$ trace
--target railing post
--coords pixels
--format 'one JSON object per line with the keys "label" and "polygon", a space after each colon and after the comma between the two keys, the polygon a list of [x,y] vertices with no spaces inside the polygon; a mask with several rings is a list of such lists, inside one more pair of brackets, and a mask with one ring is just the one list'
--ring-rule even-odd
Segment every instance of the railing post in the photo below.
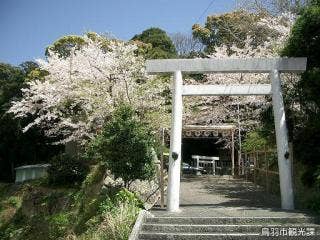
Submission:
{"label": "railing post", "polygon": [[231,173],[233,177],[234,175],[235,166],[235,162],[234,153],[235,153],[234,150],[234,130],[231,130],[231,139],[232,137],[231,144],[231,156],[232,164],[232,168]]}
{"label": "railing post", "polygon": [[164,208],[164,159],[163,155],[164,139],[164,128],[162,128],[161,135],[162,146],[160,160],[160,202],[161,208]]}
{"label": "railing post", "polygon": [[244,171],[246,175],[246,181],[248,181],[248,168],[247,164],[248,160],[248,155],[249,154],[245,153],[245,158],[244,167]]}
{"label": "railing post", "polygon": [[267,157],[267,153],[265,148],[264,151],[264,161],[266,168],[265,167],[266,181],[266,190],[268,194],[269,191],[269,182],[268,177],[269,165],[269,161]]}
{"label": "railing post", "polygon": [[254,186],[256,186],[256,174],[257,160],[257,152],[253,152],[254,165],[253,170],[253,178]]}

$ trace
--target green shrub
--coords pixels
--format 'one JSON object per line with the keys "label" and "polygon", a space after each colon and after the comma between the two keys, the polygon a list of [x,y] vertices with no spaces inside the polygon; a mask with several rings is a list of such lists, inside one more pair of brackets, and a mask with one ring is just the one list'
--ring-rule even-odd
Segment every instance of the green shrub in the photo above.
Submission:
{"label": "green shrub", "polygon": [[317,193],[315,193],[314,196],[310,197],[306,202],[306,206],[309,210],[310,209],[319,214],[320,212],[320,195]]}
{"label": "green shrub", "polygon": [[71,224],[69,217],[70,217],[69,214],[63,213],[60,213],[50,216],[49,221],[49,238],[52,239],[57,239],[63,237],[66,233]]}
{"label": "green shrub", "polygon": [[152,136],[151,131],[144,125],[139,120],[133,109],[126,105],[121,105],[116,110],[111,120],[107,122],[103,128],[102,132],[92,143],[90,149],[91,154],[94,158],[106,163],[106,167],[111,171],[115,178],[122,178],[127,188],[133,180],[137,179],[144,180],[150,179],[154,176],[155,168],[153,161],[153,156],[152,149],[155,144],[155,140]]}
{"label": "green shrub", "polygon": [[112,240],[127,240],[130,234],[138,213],[139,212],[137,208],[127,203],[124,203],[119,205],[118,209],[119,210],[114,213],[110,212],[107,212],[104,216],[104,220],[102,224],[104,231],[103,230],[105,238],[105,239]]}
{"label": "green shrub", "polygon": [[[129,236],[138,214],[143,205],[141,201],[134,193],[130,192],[126,189],[122,189],[110,195],[100,203],[99,211],[100,221],[97,220],[97,218],[93,218],[88,222],[93,224],[86,233],[82,235],[79,239],[85,240],[89,239],[102,240],[127,240]],[[97,226],[97,221],[99,223]]]}
{"label": "green shrub", "polygon": [[85,163],[83,159],[78,159],[77,157],[66,155],[68,154],[61,154],[52,158],[51,162],[51,166],[48,171],[48,178],[49,184],[54,185],[70,185],[79,184],[85,179],[87,172],[88,174],[89,169],[88,165]]}
{"label": "green shrub", "polygon": [[100,163],[100,164],[95,165],[93,166],[91,171],[86,177],[82,184],[82,189],[84,189],[88,188],[94,184],[95,184],[103,180],[104,175],[106,171],[106,169],[104,165]]}
{"label": "green shrub", "polygon": [[113,195],[108,197],[100,204],[99,211],[102,214],[108,213],[117,212],[118,210],[119,205],[127,204],[137,208],[143,208],[143,202],[138,198],[136,194],[131,192],[126,189],[122,189]]}
{"label": "green shrub", "polygon": [[[317,169],[320,164],[320,100],[319,96],[320,88],[320,0],[312,0],[301,12],[294,25],[281,55],[288,57],[307,57],[307,68],[305,72],[301,74],[301,78],[296,82],[292,91],[291,103],[287,113],[288,119],[292,119],[293,139],[293,143],[295,147],[295,151],[294,155],[297,160],[305,164],[306,168],[305,172],[302,176],[303,183],[308,187],[312,187],[318,185],[318,176]],[[294,106],[299,106],[299,108],[293,107]]]}
{"label": "green shrub", "polygon": [[22,201],[21,197],[13,196],[12,196],[8,198],[7,203],[11,206],[15,208],[19,208],[21,205]]}
{"label": "green shrub", "polygon": [[242,146],[244,151],[249,152],[251,152],[257,150],[261,150],[265,148],[265,147],[268,143],[267,139],[263,136],[259,130],[255,130],[257,131],[249,132],[247,135],[244,141]]}

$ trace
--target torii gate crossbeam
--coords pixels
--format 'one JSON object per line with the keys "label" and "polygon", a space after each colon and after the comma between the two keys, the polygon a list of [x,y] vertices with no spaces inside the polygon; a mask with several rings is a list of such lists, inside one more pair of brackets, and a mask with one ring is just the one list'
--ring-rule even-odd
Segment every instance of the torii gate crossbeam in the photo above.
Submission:
{"label": "torii gate crossbeam", "polygon": [[[288,137],[280,77],[280,72],[305,72],[307,59],[305,58],[252,58],[248,59],[174,59],[148,60],[146,64],[148,74],[167,73],[174,73],[173,90],[173,101],[171,125],[169,168],[169,174],[167,200],[167,211],[179,211],[180,179],[181,151],[183,100],[183,96],[202,95],[206,96],[223,95],[243,96],[244,95],[272,95],[276,136],[281,198],[281,205],[283,209],[294,210],[294,203],[292,179],[292,164],[289,156]],[[271,80],[271,85],[213,85],[205,86],[183,85],[182,72],[195,73],[269,73]]]}

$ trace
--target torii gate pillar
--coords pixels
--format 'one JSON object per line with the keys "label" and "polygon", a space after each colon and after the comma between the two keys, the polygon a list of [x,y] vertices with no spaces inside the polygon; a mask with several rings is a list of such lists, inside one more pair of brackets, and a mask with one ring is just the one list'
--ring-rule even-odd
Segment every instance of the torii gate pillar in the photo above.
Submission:
{"label": "torii gate pillar", "polygon": [[168,181],[167,204],[167,210],[173,212],[179,211],[180,184],[181,158],[182,119],[183,104],[182,97],[182,86],[183,82],[182,75],[181,71],[175,71],[174,74],[173,89],[172,87],[173,95],[172,99],[173,101],[171,124],[170,148],[169,163]]}
{"label": "torii gate pillar", "polygon": [[277,150],[278,160],[278,164],[280,183],[281,201],[281,205],[283,209],[292,210],[294,209],[294,200],[292,178],[292,167],[291,156],[289,156],[289,152],[288,137],[284,107],[283,98],[281,88],[280,74],[278,70],[273,70],[270,74],[271,79],[272,83],[272,97],[274,117],[276,136]]}

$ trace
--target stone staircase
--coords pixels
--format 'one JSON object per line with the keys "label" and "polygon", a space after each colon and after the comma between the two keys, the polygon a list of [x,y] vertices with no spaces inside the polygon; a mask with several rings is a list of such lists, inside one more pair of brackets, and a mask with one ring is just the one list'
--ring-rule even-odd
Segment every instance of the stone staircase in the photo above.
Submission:
{"label": "stone staircase", "polygon": [[[138,240],[189,240],[194,239],[205,240],[246,239],[250,240],[259,239],[316,239],[320,239],[320,225],[318,225],[318,218],[312,217],[197,217],[159,216],[155,217],[149,216],[144,220],[138,236]],[[277,229],[282,231],[280,236],[272,236],[276,235]],[[269,236],[263,236],[262,235],[262,229],[264,228],[264,235],[266,235],[269,230]],[[305,236],[311,233],[313,232],[314,236]]]}

